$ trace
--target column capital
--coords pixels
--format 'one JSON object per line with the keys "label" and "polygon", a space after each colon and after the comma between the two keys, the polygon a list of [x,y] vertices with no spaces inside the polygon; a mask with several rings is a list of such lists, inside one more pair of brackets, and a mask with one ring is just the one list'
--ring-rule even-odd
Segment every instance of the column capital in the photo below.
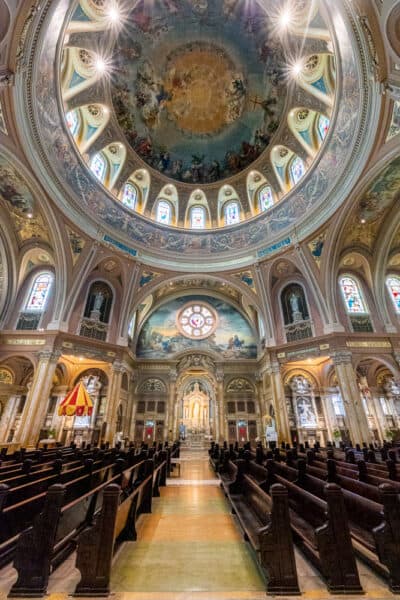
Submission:
{"label": "column capital", "polygon": [[280,374],[281,372],[281,367],[280,363],[276,362],[272,362],[274,363],[271,363],[268,370],[269,370],[271,374]]}
{"label": "column capital", "polygon": [[331,358],[335,366],[338,365],[348,364],[352,364],[352,354],[350,351],[344,350],[340,350],[342,351],[335,351],[331,356]]}
{"label": "column capital", "polygon": [[218,368],[216,372],[216,379],[218,383],[222,383],[224,379],[224,373],[223,369],[219,368]]}
{"label": "column capital", "polygon": [[112,372],[114,373],[118,373],[123,371],[124,370],[124,366],[122,362],[121,361],[117,359],[112,363]]}
{"label": "column capital", "polygon": [[171,382],[176,382],[177,378],[177,370],[175,368],[171,368],[169,371],[169,378]]}
{"label": "column capital", "polygon": [[49,350],[47,351],[43,351],[39,352],[39,361],[42,362],[58,362],[59,358],[61,357],[62,353],[60,350],[55,350],[53,351]]}

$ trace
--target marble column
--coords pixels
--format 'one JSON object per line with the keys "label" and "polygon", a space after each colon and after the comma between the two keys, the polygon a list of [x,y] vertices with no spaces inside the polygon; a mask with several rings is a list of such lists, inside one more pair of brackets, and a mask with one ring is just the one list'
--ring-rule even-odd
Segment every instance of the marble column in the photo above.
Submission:
{"label": "marble column", "polygon": [[39,355],[39,361],[35,371],[32,383],[28,394],[17,435],[17,443],[24,447],[31,447],[36,445],[45,416],[48,405],[50,393],[53,386],[53,380],[57,364],[61,354],[59,351],[49,352],[41,352]]}
{"label": "marble column", "polygon": [[290,444],[291,438],[289,421],[286,403],[284,386],[280,367],[279,363],[273,363],[270,367],[269,372],[271,379],[272,398],[274,407],[276,424],[278,437],[278,443],[284,441]]}
{"label": "marble column", "polygon": [[166,417],[167,427],[167,435],[166,439],[170,442],[173,442],[174,440],[179,438],[178,423],[178,414],[179,408],[177,400],[177,388],[176,390],[177,373],[175,369],[171,369],[169,375],[169,392],[167,413]]}
{"label": "marble column", "polygon": [[112,364],[111,376],[109,381],[107,397],[106,420],[106,432],[104,441],[113,444],[116,431],[115,431],[118,407],[120,402],[120,396],[123,371],[124,371],[122,363],[117,360]]}
{"label": "marble column", "polygon": [[15,417],[15,412],[17,408],[18,404],[20,400],[20,396],[12,392],[15,386],[10,386],[10,394],[6,396],[1,397],[3,408],[3,410],[0,421],[0,443],[5,443],[8,437],[8,433],[14,421]]}
{"label": "marble column", "polygon": [[352,353],[344,350],[333,354],[332,358],[335,368],[342,399],[345,408],[346,416],[346,421],[350,435],[353,444],[372,441],[372,435],[369,426],[367,416],[363,407],[356,375],[352,363]]}
{"label": "marble column", "polygon": [[227,425],[225,422],[224,395],[224,372],[220,369],[216,371],[217,389],[217,403],[216,403],[218,412],[217,419],[218,428],[218,432],[216,432],[218,442],[221,443],[228,439]]}

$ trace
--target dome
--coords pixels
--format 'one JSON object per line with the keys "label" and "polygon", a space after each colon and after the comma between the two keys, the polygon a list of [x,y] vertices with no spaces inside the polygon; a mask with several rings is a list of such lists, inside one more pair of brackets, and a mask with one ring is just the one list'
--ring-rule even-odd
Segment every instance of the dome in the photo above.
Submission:
{"label": "dome", "polygon": [[[102,232],[103,240],[125,246],[132,255],[140,254],[145,262],[172,266],[177,254],[185,269],[206,270],[211,256],[219,268],[229,268],[233,257],[243,266],[286,245],[311,233],[341,205],[358,164],[365,160],[368,150],[366,120],[375,98],[366,86],[360,51],[350,34],[351,22],[340,1],[333,12],[327,1],[298,1],[285,5],[275,0],[256,2],[216,0],[122,4],[82,0],[71,4],[70,10],[48,15],[46,43],[37,45],[39,71],[33,76],[32,93],[40,97],[39,108],[33,118],[39,146],[31,150],[52,176],[60,205],[74,222],[85,216],[91,231]],[[365,109],[362,115],[356,110],[363,96]],[[353,158],[363,139],[363,151]],[[50,156],[44,149],[54,147]]]}

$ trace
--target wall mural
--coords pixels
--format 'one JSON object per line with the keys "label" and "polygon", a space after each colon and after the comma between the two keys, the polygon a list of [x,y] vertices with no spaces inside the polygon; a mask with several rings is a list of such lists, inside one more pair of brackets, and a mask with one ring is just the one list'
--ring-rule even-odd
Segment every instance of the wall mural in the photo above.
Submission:
{"label": "wall mural", "polygon": [[214,182],[237,173],[255,160],[266,147],[277,128],[284,107],[287,87],[280,67],[284,62],[280,39],[273,39],[265,16],[265,10],[255,2],[206,0],[200,3],[195,0],[173,0],[157,4],[157,9],[142,0],[134,4],[129,16],[129,28],[124,28],[117,42],[113,61],[119,74],[112,86],[113,103],[119,123],[132,147],[147,164],[166,175],[183,182],[194,183]]}
{"label": "wall mural", "polygon": [[[155,359],[168,358],[179,352],[187,350],[207,350],[215,352],[225,359],[248,359],[257,358],[257,342],[249,325],[242,315],[230,305],[220,300],[206,296],[197,296],[193,295],[180,298],[168,302],[155,311],[145,323],[139,336],[136,352],[138,358]],[[216,312],[218,316],[218,326],[213,334],[202,340],[188,338],[180,334],[176,322],[178,313],[185,304],[196,301],[209,304]]]}

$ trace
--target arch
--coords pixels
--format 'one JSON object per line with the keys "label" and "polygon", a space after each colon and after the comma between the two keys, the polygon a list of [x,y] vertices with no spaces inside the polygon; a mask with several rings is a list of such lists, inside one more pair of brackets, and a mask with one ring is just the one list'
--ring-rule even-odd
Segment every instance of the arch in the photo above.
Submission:
{"label": "arch", "polygon": [[110,286],[103,281],[94,281],[91,285],[88,292],[84,313],[84,317],[89,318],[95,318],[104,323],[109,323],[112,305],[114,296]]}
{"label": "arch", "polygon": [[300,321],[309,320],[310,315],[304,289],[302,285],[298,283],[290,283],[285,286],[281,292],[280,296],[284,325],[288,325]]}
{"label": "arch", "polygon": [[154,377],[152,377],[144,380],[139,386],[137,391],[140,393],[153,394],[162,393],[166,393],[167,389],[166,385],[162,379]]}

